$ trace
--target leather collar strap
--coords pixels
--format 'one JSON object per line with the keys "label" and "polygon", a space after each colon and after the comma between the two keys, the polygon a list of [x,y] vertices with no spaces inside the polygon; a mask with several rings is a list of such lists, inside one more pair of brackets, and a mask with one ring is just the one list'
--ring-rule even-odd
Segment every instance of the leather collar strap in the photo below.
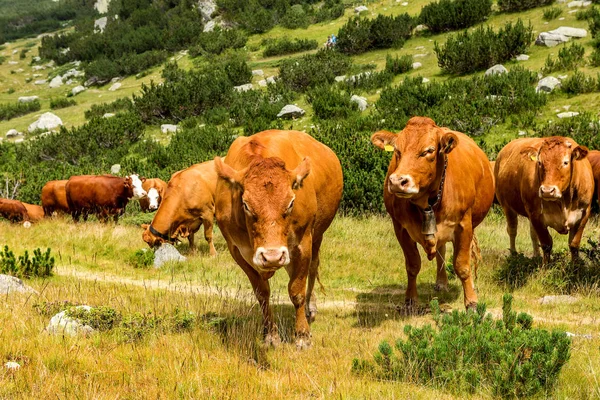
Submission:
{"label": "leather collar strap", "polygon": [[172,242],[173,240],[172,238],[165,234],[163,234],[159,232],[151,225],[149,227],[150,232],[154,235],[160,238],[169,242]]}
{"label": "leather collar strap", "polygon": [[438,206],[441,200],[446,177],[446,174],[448,162],[448,156],[444,154],[444,166],[441,179],[439,188],[437,194],[433,203],[432,202],[433,198],[428,200],[431,210],[432,209]]}

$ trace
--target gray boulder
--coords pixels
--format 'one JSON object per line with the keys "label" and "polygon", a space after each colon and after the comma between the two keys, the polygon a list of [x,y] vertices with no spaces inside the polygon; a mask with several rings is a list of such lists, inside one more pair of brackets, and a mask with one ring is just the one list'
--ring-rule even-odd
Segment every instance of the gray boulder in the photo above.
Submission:
{"label": "gray boulder", "polygon": [[557,116],[559,119],[575,117],[576,116],[580,114],[578,112],[566,111],[568,112],[564,112],[557,114]]}
{"label": "gray boulder", "polygon": [[367,7],[363,5],[364,6],[358,6],[354,8],[356,9],[354,9],[356,13],[360,13],[363,12],[368,11],[368,8]]}
{"label": "gray boulder", "polygon": [[305,110],[304,110],[299,107],[295,105],[285,105],[277,115],[278,118],[282,118],[286,119],[297,118],[302,116],[305,114]]}
{"label": "gray boulder", "polygon": [[214,31],[215,27],[217,26],[216,22],[211,20],[206,23],[203,28],[203,32],[210,32]]}
{"label": "gray boulder", "polygon": [[155,268],[160,268],[163,264],[167,262],[174,261],[178,262],[186,260],[186,257],[182,256],[176,248],[172,245],[168,243],[163,243],[155,252],[155,256],[153,264]]}
{"label": "gray boulder", "polygon": [[17,65],[20,63],[17,61],[8,61],[8,64],[11,65]]}
{"label": "gray boulder", "polygon": [[587,36],[587,31],[584,29],[570,27],[566,27],[562,26],[558,28],[548,32],[548,33],[552,34],[563,35],[572,38],[583,38]]}
{"label": "gray boulder", "polygon": [[275,78],[274,76],[271,76],[266,79],[267,83],[273,84],[276,83]]}
{"label": "gray boulder", "polygon": [[94,25],[94,30],[97,32],[103,32],[107,24],[107,17],[105,16],[95,20]]}
{"label": "gray boulder", "polygon": [[59,75],[58,75],[52,79],[49,84],[49,87],[52,88],[57,88],[63,85],[63,81],[61,76]]}
{"label": "gray boulder", "polygon": [[572,1],[567,4],[568,8],[582,7],[586,7],[590,5],[593,2],[589,1]]}
{"label": "gray boulder", "polygon": [[572,304],[578,301],[576,297],[568,295],[548,295],[539,299],[539,303],[542,304]]}
{"label": "gray boulder", "polygon": [[47,83],[47,80],[45,79],[41,79],[43,80],[38,80],[34,81],[34,84],[37,85],[42,85]]}
{"label": "gray boulder", "polygon": [[414,30],[417,32],[419,32],[423,31],[428,30],[428,27],[426,25],[420,24],[421,25],[417,25]]}
{"label": "gray boulder", "polygon": [[342,82],[346,80],[346,75],[341,75],[343,76],[337,76],[334,78],[336,82]]}
{"label": "gray boulder", "polygon": [[36,71],[45,70],[46,68],[46,66],[41,65],[37,65],[32,67],[32,70]]}
{"label": "gray boulder", "polygon": [[11,129],[6,133],[6,137],[8,138],[11,137],[15,137],[20,135],[22,134],[15,129]]}
{"label": "gray boulder", "polygon": [[105,113],[103,116],[103,118],[110,118],[115,116],[115,114],[113,113]]}
{"label": "gray boulder", "polygon": [[352,95],[351,100],[353,102],[357,103],[360,111],[364,111],[366,110],[368,106],[367,99],[364,97],[359,96],[355,95]]}
{"label": "gray boulder", "polygon": [[69,70],[62,76],[62,78],[63,80],[75,77],[80,77],[85,75],[85,73],[74,68],[73,68]]}
{"label": "gray boulder", "polygon": [[199,0],[198,3],[198,9],[203,17],[204,21],[210,21],[212,18],[212,16],[217,9],[217,6],[214,0]]}
{"label": "gray boulder", "polygon": [[43,129],[48,130],[53,129],[59,126],[63,125],[62,120],[57,116],[50,112],[42,114],[38,120],[30,125],[29,126],[27,131],[32,132],[38,129]]}
{"label": "gray boulder", "polygon": [[119,174],[119,173],[121,169],[121,165],[119,164],[115,164],[111,166],[111,174],[115,175]]}
{"label": "gray boulder", "polygon": [[[23,138],[19,138],[15,140],[14,143],[20,143],[24,142],[24,139]],[[30,222],[28,221],[24,222],[26,223]]]}
{"label": "gray boulder", "polygon": [[525,54],[521,54],[516,57],[517,62],[518,61],[525,61],[529,60],[530,56]]}
{"label": "gray boulder", "polygon": [[97,0],[95,4],[94,3],[94,7],[98,12],[100,14],[105,14],[108,12],[108,8],[110,3],[110,0]]}
{"label": "gray boulder", "polygon": [[87,89],[83,86],[80,85],[75,87],[72,90],[72,94],[75,95],[76,95],[86,90]]}
{"label": "gray boulder", "polygon": [[553,47],[559,44],[564,43],[569,41],[569,37],[561,34],[556,34],[548,32],[543,32],[538,35],[535,44],[537,45],[549,47]]}
{"label": "gray boulder", "polygon": [[262,87],[266,87],[267,85],[267,81],[263,79],[264,80],[260,80],[258,83],[259,86]]}
{"label": "gray boulder", "polygon": [[417,69],[422,67],[422,64],[419,62],[415,62],[412,64],[412,68],[415,69]]}
{"label": "gray boulder", "polygon": [[490,75],[501,74],[507,73],[508,71],[504,66],[500,64],[497,64],[486,70],[485,74],[486,76]]}
{"label": "gray boulder", "polygon": [[178,128],[178,126],[173,124],[162,124],[161,127],[161,132],[165,134],[168,133],[173,133],[177,132]]}
{"label": "gray boulder", "polygon": [[234,86],[234,89],[240,92],[244,92],[253,89],[253,87],[252,83],[250,83],[246,84],[237,86]]}
{"label": "gray boulder", "polygon": [[115,91],[121,87],[123,85],[119,82],[116,82],[110,86],[108,90],[111,91]]}
{"label": "gray boulder", "polygon": [[556,88],[560,86],[561,84],[560,80],[552,76],[547,76],[540,80],[537,85],[536,90],[538,92],[542,91],[545,92],[551,92]]}
{"label": "gray boulder", "polygon": [[37,96],[24,96],[18,98],[18,102],[23,103],[29,103],[39,99],[39,97]]}
{"label": "gray boulder", "polygon": [[[81,321],[66,315],[66,311],[62,311],[52,317],[46,329],[48,333],[55,335],[76,336],[80,335],[87,336],[94,332],[94,330],[91,326],[83,324]],[[78,309],[83,309],[90,311],[92,307],[85,305],[75,307]]]}
{"label": "gray boulder", "polygon": [[264,76],[264,71],[259,69],[260,70],[252,70],[252,75],[255,76]]}
{"label": "gray boulder", "polygon": [[24,284],[22,280],[12,276],[6,275],[0,275],[0,295],[6,295],[12,293],[38,293],[34,289]]}

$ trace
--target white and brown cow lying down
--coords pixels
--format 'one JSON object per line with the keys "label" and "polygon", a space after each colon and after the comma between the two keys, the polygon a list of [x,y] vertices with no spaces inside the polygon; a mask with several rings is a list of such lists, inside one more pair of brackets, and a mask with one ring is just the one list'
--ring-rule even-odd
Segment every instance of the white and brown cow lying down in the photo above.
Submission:
{"label": "white and brown cow lying down", "polygon": [[530,222],[530,233],[533,246],[534,255],[539,256],[539,244],[543,249],[543,264],[548,263],[552,250],[552,239],[548,231],[548,226],[563,234],[569,233],[569,245],[572,257],[577,258],[582,234],[589,217],[594,188],[594,179],[590,163],[587,159],[588,149],[577,144],[573,139],[562,137],[550,137],[546,138],[529,138],[514,140],[504,147],[499,153],[495,164],[496,194],[507,218],[507,229],[510,239],[510,250],[516,252],[515,242],[519,215],[527,217]]}
{"label": "white and brown cow lying down", "polygon": [[249,278],[263,313],[265,343],[275,346],[281,342],[270,305],[270,291],[269,280],[281,266],[285,268],[290,278],[288,288],[290,298],[296,310],[295,343],[298,348],[310,347],[310,331],[309,324],[316,316],[316,306],[312,292],[318,275],[320,246],[325,232],[333,220],[342,196],[343,180],[340,162],[332,150],[305,133],[294,131],[269,130],[247,137],[238,137],[230,147],[225,162],[219,158],[215,158],[215,166],[219,177],[216,195],[216,218],[232,256]]}
{"label": "white and brown cow lying down", "polygon": [[65,185],[65,189],[68,206],[74,221],[78,221],[81,215],[86,221],[89,214],[96,214],[99,220],[106,222],[110,216],[114,216],[114,221],[117,222],[120,215],[122,215],[129,200],[132,199],[138,199],[146,196],[146,192],[142,189],[142,183],[138,176],[134,174],[123,178],[110,175],[92,175],[72,176]]}
{"label": "white and brown cow lying down", "polygon": [[162,180],[158,178],[147,179],[145,178],[141,178],[142,182],[142,188],[147,192],[147,196],[139,199],[140,206],[143,212],[154,211],[158,209],[163,199],[167,189],[167,183]]}
{"label": "white and brown cow lying down", "polygon": [[490,163],[485,154],[472,139],[461,133],[436,126],[433,120],[425,117],[413,117],[399,134],[383,131],[376,132],[371,138],[373,145],[393,152],[384,183],[384,201],[386,209],[392,219],[395,233],[404,253],[408,280],[406,295],[407,306],[411,307],[417,300],[416,279],[421,267],[421,258],[416,244],[423,246],[429,260],[437,259],[437,287],[446,287],[448,282],[444,264],[445,244],[452,241],[454,248],[454,269],[462,283],[464,294],[464,303],[467,308],[475,308],[477,301],[471,271],[471,245],[474,235],[474,230],[483,220],[490,208],[494,197],[494,181]]}
{"label": "white and brown cow lying down", "polygon": [[141,225],[145,229],[142,238],[151,247],[157,246],[164,242],[171,242],[180,237],[188,237],[190,249],[194,252],[194,236],[203,224],[205,238],[209,245],[211,255],[217,255],[213,242],[213,223],[215,211],[215,191],[217,183],[217,176],[214,165],[214,161],[199,163],[172,175],[162,201],[150,225]]}

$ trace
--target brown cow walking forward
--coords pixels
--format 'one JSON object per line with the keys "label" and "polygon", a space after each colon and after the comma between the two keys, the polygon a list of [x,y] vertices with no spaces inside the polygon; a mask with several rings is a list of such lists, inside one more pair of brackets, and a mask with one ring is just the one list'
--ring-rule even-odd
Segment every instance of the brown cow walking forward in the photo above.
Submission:
{"label": "brown cow walking forward", "polygon": [[65,185],[66,195],[69,208],[74,221],[78,221],[81,215],[86,221],[89,214],[94,213],[101,221],[106,222],[111,215],[114,216],[114,221],[117,222],[119,216],[123,214],[126,206],[130,199],[138,199],[146,195],[142,187],[141,181],[137,175],[131,175],[124,178],[108,175],[83,175],[81,176],[72,176]]}
{"label": "brown cow walking forward", "polygon": [[578,258],[578,251],[583,231],[589,217],[594,185],[592,169],[587,159],[588,149],[578,145],[573,139],[562,137],[550,137],[548,138],[525,138],[512,141],[499,152],[495,167],[496,187],[496,194],[507,218],[507,229],[510,239],[510,251],[516,252],[515,241],[518,223],[518,214],[527,217],[530,222],[530,232],[535,256],[539,256],[539,244],[543,248],[543,264],[548,263],[552,250],[552,239],[548,231],[548,226],[563,234],[569,233],[569,245],[573,259]]}
{"label": "brown cow walking forward", "polygon": [[284,267],[290,277],[288,292],[296,311],[295,340],[298,349],[310,347],[310,324],[316,316],[316,301],[312,292],[318,275],[319,253],[324,233],[333,220],[342,197],[343,179],[340,162],[332,150],[303,132],[270,130],[236,139],[229,149],[225,164],[219,157],[215,158],[215,165],[219,178],[216,197],[216,218],[232,256],[249,278],[263,313],[265,344],[276,346],[281,342],[269,302],[270,294],[269,280],[279,268]]}
{"label": "brown cow walking forward", "polygon": [[444,263],[445,244],[451,241],[454,245],[454,269],[462,282],[465,307],[472,308],[476,307],[477,299],[471,274],[471,245],[474,235],[474,228],[479,225],[487,214],[494,198],[494,181],[489,161],[483,151],[467,135],[436,126],[433,120],[425,117],[412,117],[403,131],[397,134],[381,130],[372,136],[371,142],[379,148],[394,151],[384,183],[384,201],[387,211],[392,218],[395,233],[404,253],[408,280],[406,295],[407,306],[411,307],[417,300],[416,279],[421,267],[421,259],[416,243],[423,247],[429,260],[437,258],[437,271],[436,288],[447,287],[448,281]]}
{"label": "brown cow walking forward", "polygon": [[55,211],[61,211],[59,212],[69,213],[69,208],[67,200],[65,187],[68,180],[54,180],[46,183],[42,189],[41,196],[42,205],[45,215],[49,217],[52,216]]}
{"label": "brown cow walking forward", "polygon": [[204,225],[204,235],[209,247],[211,256],[217,255],[213,242],[213,223],[215,211],[215,193],[217,182],[217,176],[213,160],[207,162],[196,164],[186,169],[173,174],[169,182],[165,195],[151,224],[141,226],[145,229],[142,238],[151,247],[157,246],[164,242],[172,242],[179,236],[188,237],[190,249],[194,252],[194,234]]}
{"label": "brown cow walking forward", "polygon": [[142,188],[146,191],[147,195],[139,200],[140,206],[143,212],[154,211],[159,208],[160,204],[163,199],[167,189],[168,184],[162,180],[158,178],[148,179],[142,177]]}
{"label": "brown cow walking forward", "polygon": [[24,221],[29,221],[29,216],[25,207],[20,201],[10,199],[0,198],[0,216],[14,223]]}

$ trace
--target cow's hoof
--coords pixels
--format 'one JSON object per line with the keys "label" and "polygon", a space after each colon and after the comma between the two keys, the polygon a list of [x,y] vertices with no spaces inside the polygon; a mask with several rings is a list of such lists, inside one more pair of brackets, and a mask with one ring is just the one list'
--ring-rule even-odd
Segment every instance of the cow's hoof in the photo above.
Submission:
{"label": "cow's hoof", "polygon": [[467,311],[471,311],[476,312],[477,308],[477,302],[471,302],[466,305],[466,309]]}
{"label": "cow's hoof", "polygon": [[281,339],[278,333],[274,332],[275,333],[270,333],[265,336],[264,343],[265,346],[270,347],[277,348],[281,343]]}
{"label": "cow's hoof", "polygon": [[310,334],[304,334],[300,335],[297,335],[296,339],[295,341],[297,350],[306,350],[310,348],[312,344],[310,338]]}
{"label": "cow's hoof", "polygon": [[437,292],[448,292],[448,283],[436,283],[434,287],[434,290]]}

